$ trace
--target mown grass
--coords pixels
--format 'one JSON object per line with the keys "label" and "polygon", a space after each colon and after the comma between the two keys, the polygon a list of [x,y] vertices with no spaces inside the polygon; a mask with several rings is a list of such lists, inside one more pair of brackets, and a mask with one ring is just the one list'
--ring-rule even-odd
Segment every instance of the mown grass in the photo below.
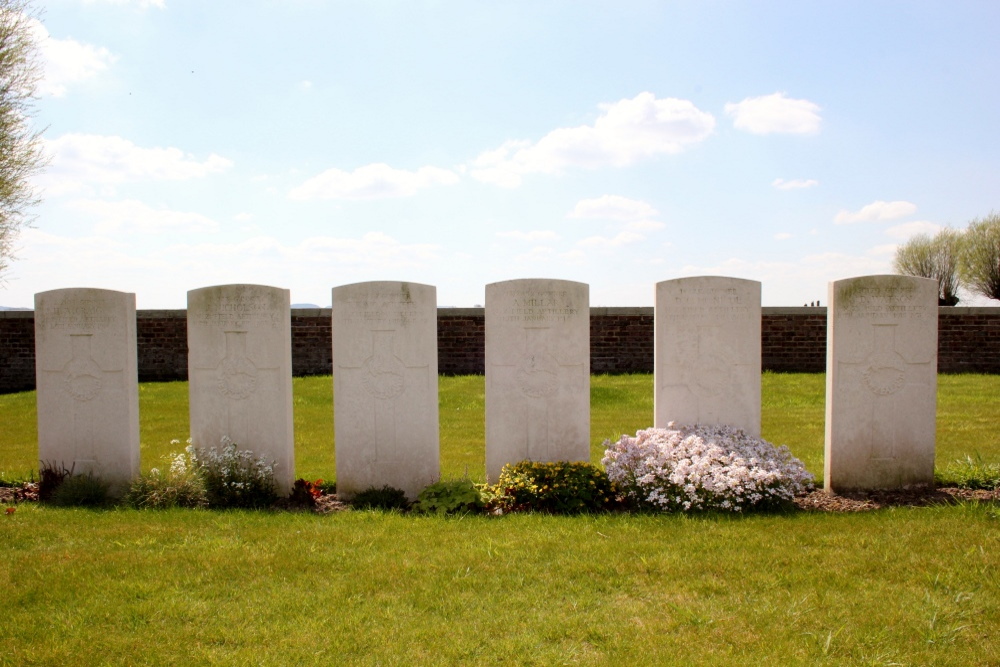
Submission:
{"label": "mown grass", "polygon": [[[462,517],[420,517],[367,511],[325,515],[259,512],[86,510],[24,504],[0,519],[1,665],[124,664],[572,664],[993,665],[1000,647],[1000,508],[972,503],[958,506],[842,514],[799,513],[728,516],[641,515]],[[973,451],[1000,462],[998,377],[942,376],[939,385],[939,463]],[[764,375],[764,437],[787,444],[817,474],[822,464],[823,376]],[[483,378],[463,377],[441,380],[441,441],[444,474],[482,476]],[[296,472],[311,478],[333,476],[332,417],[329,377],[295,380]],[[647,376],[594,377],[592,396],[592,453],[599,459],[601,440],[648,426],[652,416],[652,380]],[[186,384],[172,383],[141,387],[143,468],[151,467],[187,429]],[[29,470],[35,467],[33,394],[1,396],[0,471]]]}
{"label": "mown grass", "polygon": [[363,512],[329,515],[195,511],[65,510],[26,505],[9,517],[0,517],[0,577],[5,595],[0,635],[0,664],[639,664],[646,665],[741,664],[821,665],[880,664],[989,665],[1000,655],[1000,514],[987,505],[891,510],[859,515],[801,514],[741,517],[621,515],[562,517],[536,515],[446,518]]}

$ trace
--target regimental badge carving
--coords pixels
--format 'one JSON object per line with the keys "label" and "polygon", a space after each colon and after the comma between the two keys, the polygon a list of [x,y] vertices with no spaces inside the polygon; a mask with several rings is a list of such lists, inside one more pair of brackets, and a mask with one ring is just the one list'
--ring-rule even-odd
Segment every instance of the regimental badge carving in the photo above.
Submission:
{"label": "regimental badge carving", "polygon": [[72,359],[63,367],[64,381],[64,390],[75,400],[81,402],[89,401],[99,395],[103,386],[102,371],[91,356],[91,334],[70,334]]}
{"label": "regimental badge carving", "polygon": [[217,368],[217,387],[222,394],[231,399],[242,400],[247,398],[256,392],[258,383],[258,369],[246,355],[246,341],[247,331],[225,331],[226,354]]}
{"label": "regimental badge carving", "polygon": [[362,382],[367,392],[375,398],[386,400],[394,399],[405,392],[405,364],[393,354],[393,343],[394,331],[373,331],[373,354],[363,362]]}
{"label": "regimental badge carving", "polygon": [[904,387],[906,379],[906,361],[895,350],[895,325],[874,325],[874,350],[864,363],[865,369],[862,374],[863,383],[869,391],[878,396],[886,396],[894,394]]}
{"label": "regimental badge carving", "polygon": [[531,398],[545,398],[553,395],[558,391],[559,379],[559,363],[544,351],[524,356],[518,365],[516,376],[517,386],[524,395]]}

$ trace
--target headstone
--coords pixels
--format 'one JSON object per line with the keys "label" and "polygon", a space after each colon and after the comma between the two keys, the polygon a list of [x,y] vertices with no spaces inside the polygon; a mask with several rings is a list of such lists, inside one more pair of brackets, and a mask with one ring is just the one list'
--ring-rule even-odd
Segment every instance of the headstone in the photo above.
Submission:
{"label": "headstone", "polygon": [[761,284],[755,281],[723,277],[691,277],[659,282],[656,286],[654,329],[655,365],[655,405],[654,426],[662,428],[672,421],[682,424],[727,425],[743,429],[748,434],[759,438],[761,422]]}
{"label": "headstone", "polygon": [[280,494],[289,494],[294,477],[294,447],[292,402],[290,297],[288,290],[268,286],[238,284],[203,288],[189,291],[187,316],[191,443],[200,448],[219,447],[223,437],[229,437],[242,450],[249,450],[275,464],[274,476]]}
{"label": "headstone", "polygon": [[370,487],[390,486],[402,489],[412,501],[423,488],[440,479],[439,448],[436,287],[407,282],[366,282],[334,288],[332,292],[332,342],[337,493],[341,498],[349,498]]}
{"label": "headstone", "polygon": [[933,483],[935,447],[937,358],[937,282],[931,279],[892,275],[875,275],[837,281],[829,284],[827,335],[825,486],[827,491],[899,488]]}
{"label": "headstone", "polygon": [[590,405],[589,286],[583,283],[545,279],[521,279],[486,285],[485,319],[486,411],[486,459],[488,480],[495,483],[504,464],[528,460],[543,462],[562,461],[590,461]]}
{"label": "headstone", "polygon": [[79,288],[47,291],[35,295],[35,341],[39,457],[41,464],[72,470],[73,474],[91,474],[109,483],[112,495],[122,495],[131,480],[139,474],[139,432],[136,337],[135,295],[111,290]]}

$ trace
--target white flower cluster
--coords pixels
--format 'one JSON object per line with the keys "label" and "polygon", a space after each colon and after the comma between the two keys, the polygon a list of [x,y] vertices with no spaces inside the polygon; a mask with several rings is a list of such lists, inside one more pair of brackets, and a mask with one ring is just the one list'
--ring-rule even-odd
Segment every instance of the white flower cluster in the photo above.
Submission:
{"label": "white flower cluster", "polygon": [[652,428],[638,431],[635,437],[624,435],[615,444],[605,441],[606,451],[602,461],[612,482],[640,505],[668,511],[683,510],[718,510],[739,512],[757,505],[767,505],[789,500],[812,484],[813,477],[785,446],[779,447],[729,426],[682,426],[671,422],[665,428]]}
{"label": "white flower cluster", "polygon": [[205,483],[210,506],[256,506],[269,504],[274,498],[274,462],[270,462],[262,456],[258,457],[251,450],[240,450],[237,444],[227,436],[223,436],[219,447],[214,447],[205,449],[196,447],[189,442],[186,451]]}

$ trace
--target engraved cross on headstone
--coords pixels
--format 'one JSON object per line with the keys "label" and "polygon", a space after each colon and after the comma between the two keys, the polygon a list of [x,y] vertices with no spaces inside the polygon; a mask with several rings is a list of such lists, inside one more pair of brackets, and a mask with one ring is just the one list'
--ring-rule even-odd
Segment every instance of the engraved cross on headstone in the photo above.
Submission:
{"label": "engraved cross on headstone", "polygon": [[550,411],[559,407],[554,402],[563,394],[586,389],[583,364],[562,364],[552,351],[550,327],[524,327],[524,341],[520,357],[505,364],[494,364],[493,367],[502,386],[516,391],[521,398],[519,402],[523,425],[524,459],[550,461],[552,438],[559,435],[550,433]]}
{"label": "engraved cross on headstone", "polygon": [[362,455],[366,463],[383,462],[402,459],[396,414],[397,399],[404,399],[410,388],[425,386],[428,380],[429,365],[408,365],[395,354],[395,329],[371,330],[371,354],[355,366],[338,366],[338,371],[348,373],[361,381],[349,383],[354,386],[363,386],[371,406],[364,409],[370,412],[373,429],[373,445],[365,450]]}
{"label": "engraved cross on headstone", "polygon": [[[903,444],[896,429],[897,419],[891,418],[905,394],[907,386],[927,386],[926,372],[918,372],[929,367],[931,362],[908,362],[896,349],[896,324],[872,324],[873,345],[870,354],[862,361],[838,363],[846,387],[851,387],[852,398],[865,406],[872,427],[870,433],[870,459],[874,461],[895,459],[897,447]],[[890,416],[882,420],[881,415]]]}
{"label": "engraved cross on headstone", "polygon": [[215,388],[206,395],[195,398],[208,404],[202,407],[215,416],[220,432],[213,435],[214,442],[196,442],[199,447],[216,447],[221,436],[227,436],[244,448],[249,447],[254,434],[258,435],[257,420],[258,408],[272,397],[279,378],[280,366],[259,366],[247,355],[248,331],[225,330],[225,354],[217,364],[195,367],[194,371],[200,380],[199,385]]}
{"label": "engraved cross on headstone", "polygon": [[[98,421],[105,412],[104,405],[115,405],[121,391],[123,368],[107,370],[100,367],[92,356],[92,333],[67,333],[70,343],[71,359],[58,368],[44,368],[43,373],[57,377],[63,393],[68,400],[62,404],[70,408],[75,438],[78,443],[73,464],[74,473],[84,475],[97,466],[98,432]],[[52,462],[60,466],[64,462]]]}
{"label": "engraved cross on headstone", "polygon": [[[668,421],[675,421],[699,423],[719,423],[721,406],[738,392],[733,379],[740,376],[751,364],[736,358],[726,338],[721,325],[703,325],[697,327],[697,334],[680,343],[665,367],[660,388],[669,395],[678,412],[669,416]],[[664,428],[666,423],[660,424],[658,419],[657,425]]]}

